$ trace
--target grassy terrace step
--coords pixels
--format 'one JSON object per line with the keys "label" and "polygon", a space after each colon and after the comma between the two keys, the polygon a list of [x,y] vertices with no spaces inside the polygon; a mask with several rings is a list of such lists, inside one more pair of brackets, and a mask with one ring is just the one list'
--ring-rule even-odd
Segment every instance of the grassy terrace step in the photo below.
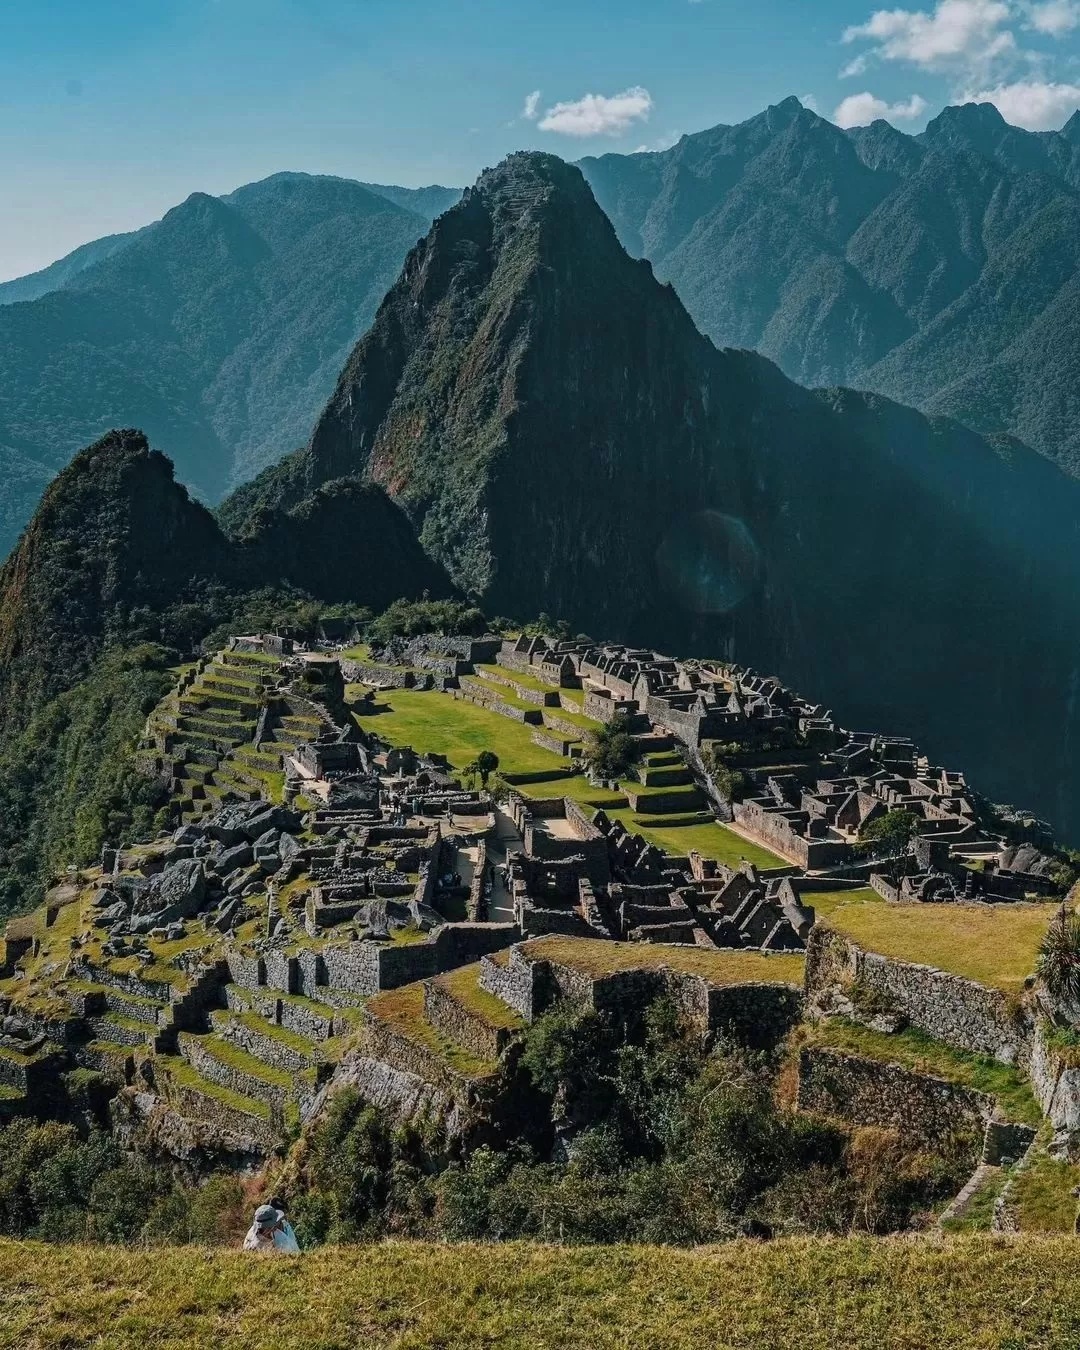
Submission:
{"label": "grassy terrace step", "polygon": [[827,926],[846,935],[864,949],[899,960],[933,966],[1011,994],[1020,991],[1027,976],[1034,972],[1038,948],[1056,910],[1054,905],[1014,903],[994,906],[966,904],[904,906],[863,902],[839,904],[829,915]]}
{"label": "grassy terrace step", "polygon": [[297,1262],[258,1261],[237,1249],[0,1242],[0,1285],[5,1291],[2,1346],[109,1346],[111,1350],[213,1346],[217,1350],[310,1350],[362,1343],[368,1350],[472,1350],[481,1346],[512,1350],[624,1350],[646,1346],[672,1350],[930,1350],[1068,1350],[1080,1320],[1080,1245],[1070,1236],[1039,1239],[972,1236],[903,1240],[783,1238],[767,1243],[740,1241],[703,1248],[558,1245],[558,1219],[553,1215],[539,1242],[492,1244],[401,1241],[316,1249]]}
{"label": "grassy terrace step", "polygon": [[182,1053],[185,1046],[196,1044],[211,1058],[221,1065],[281,1091],[286,1096],[292,1095],[295,1085],[295,1077],[286,1071],[273,1068],[216,1033],[200,1034],[184,1033],[180,1039]]}
{"label": "grassy terrace step", "polygon": [[1047,1153],[1045,1140],[1040,1139],[1036,1144],[1028,1164],[1016,1172],[1007,1197],[1007,1204],[1022,1233],[1073,1233],[1078,1203],[1073,1191],[1080,1183],[1080,1164],[1052,1157]]}
{"label": "grassy terrace step", "polygon": [[626,970],[667,968],[681,973],[699,976],[719,987],[748,983],[787,983],[802,986],[805,962],[802,955],[786,954],[770,955],[754,950],[714,949],[675,945],[612,942],[599,939],[550,936],[523,943],[522,950],[531,960],[549,960],[595,977]]}
{"label": "grassy terrace step", "polygon": [[858,1055],[940,1078],[994,1096],[1008,1119],[1035,1126],[1042,1120],[1042,1114],[1028,1082],[1018,1069],[990,1058],[953,1049],[913,1028],[890,1034],[880,1033],[843,1018],[833,1017],[819,1023],[805,1033],[806,1044]]}
{"label": "grassy terrace step", "polygon": [[609,816],[622,822],[629,831],[641,834],[648,841],[676,856],[686,856],[692,849],[704,856],[736,868],[743,859],[763,869],[786,866],[784,860],[760,845],[745,839],[720,823],[684,824],[677,823],[683,817],[672,817],[659,824],[653,822],[658,819],[634,811],[614,809],[607,812]]}
{"label": "grassy terrace step", "polygon": [[422,1046],[442,1060],[450,1069],[468,1078],[485,1077],[498,1071],[497,1062],[477,1059],[434,1028],[424,1017],[424,995],[422,981],[377,994],[366,1002],[366,1011],[398,1033]]}
{"label": "grassy terrace step", "polygon": [[653,768],[657,769],[669,767],[678,767],[684,764],[682,757],[675,751],[662,751],[645,754],[643,761],[647,768]]}
{"label": "grassy terrace step", "polygon": [[237,1013],[234,1019],[255,1033],[264,1035],[299,1054],[303,1054],[314,1060],[320,1058],[321,1053],[319,1044],[261,1016],[258,1012],[251,1011]]}
{"label": "grassy terrace step", "polygon": [[523,1030],[526,1024],[523,1019],[499,999],[479,986],[480,963],[476,962],[437,977],[434,982],[441,986],[471,1013],[494,1028],[510,1031]]}
{"label": "grassy terrace step", "polygon": [[159,1073],[164,1073],[179,1086],[217,1100],[239,1113],[267,1121],[271,1118],[271,1108],[267,1103],[232,1090],[203,1077],[186,1059],[178,1055],[158,1055],[155,1059],[155,1070]]}
{"label": "grassy terrace step", "polygon": [[692,812],[704,804],[704,798],[700,790],[694,785],[667,787],[649,787],[629,781],[624,787],[632,808],[640,815],[665,815]]}
{"label": "grassy terrace step", "polygon": [[478,674],[494,682],[507,681],[538,693],[557,696],[560,692],[559,687],[542,680],[535,675],[498,664],[486,664],[480,663],[475,668]]}
{"label": "grassy terrace step", "polygon": [[542,710],[538,704],[518,697],[511,688],[477,676],[461,676],[460,687],[463,692],[477,692],[498,701],[498,703],[522,712],[530,717],[534,725],[540,722]]}

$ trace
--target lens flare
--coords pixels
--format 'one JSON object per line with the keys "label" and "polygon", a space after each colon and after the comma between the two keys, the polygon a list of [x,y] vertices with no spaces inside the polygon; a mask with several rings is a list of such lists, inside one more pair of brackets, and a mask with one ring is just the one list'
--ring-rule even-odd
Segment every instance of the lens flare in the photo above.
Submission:
{"label": "lens flare", "polygon": [[701,614],[723,614],[729,612],[746,599],[757,583],[760,572],[761,556],[758,546],[746,524],[740,518],[709,509],[680,518],[661,542],[656,553],[656,561],[661,577],[672,595],[685,610]]}

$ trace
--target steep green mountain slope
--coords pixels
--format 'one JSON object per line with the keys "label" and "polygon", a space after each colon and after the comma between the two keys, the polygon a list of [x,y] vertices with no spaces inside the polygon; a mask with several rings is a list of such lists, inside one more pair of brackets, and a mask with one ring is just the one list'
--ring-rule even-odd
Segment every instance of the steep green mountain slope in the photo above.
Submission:
{"label": "steep green mountain slope", "polygon": [[321,483],[356,473],[382,485],[412,516],[426,550],[492,613],[557,612],[586,630],[695,651],[723,650],[832,700],[845,724],[903,728],[937,757],[962,764],[987,792],[1033,803],[1067,831],[1080,825],[1071,740],[1078,604],[1074,583],[1080,522],[1080,486],[1019,442],[991,443],[944,418],[932,421],[879,397],[840,390],[810,394],[754,353],[718,350],[698,332],[673,291],[657,283],[648,263],[629,259],[578,171],[551,156],[522,154],[487,172],[416,248],[345,369],[307,449],[241,490],[220,515],[233,531],[251,511],[299,502]]}
{"label": "steep green mountain slope", "polygon": [[452,597],[454,589],[442,569],[423,555],[407,519],[379,487],[347,481],[325,485],[290,511],[262,511],[239,541],[228,540],[208,511],[174,480],[172,464],[136,431],[117,431],[86,449],[50,484],[33,519],[0,573],[0,912],[34,903],[59,860],[91,860],[102,842],[133,822],[148,823],[155,807],[153,786],[133,773],[131,753],[147,715],[174,680],[167,669],[215,627],[311,597],[382,611],[399,597]]}
{"label": "steep green mountain slope", "polygon": [[421,551],[407,519],[378,486],[346,481],[321,486],[290,510],[263,510],[250,519],[241,539],[229,540],[210,513],[175,480],[173,465],[137,430],[114,431],[79,454],[48,488],[28,528],[0,572],[0,735],[23,725],[35,709],[76,682],[105,646],[151,641],[186,650],[209,629],[242,606],[250,593],[271,589],[362,605],[379,611],[399,597],[448,596],[454,591],[442,569]]}
{"label": "steep green mountain slope", "polygon": [[1080,473],[1080,437],[1073,372],[1080,367],[1080,337],[1076,323],[1080,195],[1080,113],[1058,133],[1032,133],[1007,125],[992,104],[946,108],[919,137],[906,136],[883,121],[844,133],[791,98],[744,123],[687,136],[667,152],[585,159],[580,166],[630,253],[651,259],[660,278],[671,281],[700,328],[720,345],[752,347],[777,362],[789,376],[807,385],[851,384],[959,418],[985,433],[1014,433],[1074,473]]}
{"label": "steep green mountain slope", "polygon": [[351,346],[370,321],[407,250],[426,229],[426,218],[348,181],[288,174],[247,186],[223,200],[197,193],[155,225],[128,237],[126,246],[69,276],[63,286],[29,303],[0,305],[0,553],[7,552],[49,478],[82,446],[116,425],[142,424],[155,444],[175,458],[180,477],[210,501],[305,440],[314,414],[324,402]]}

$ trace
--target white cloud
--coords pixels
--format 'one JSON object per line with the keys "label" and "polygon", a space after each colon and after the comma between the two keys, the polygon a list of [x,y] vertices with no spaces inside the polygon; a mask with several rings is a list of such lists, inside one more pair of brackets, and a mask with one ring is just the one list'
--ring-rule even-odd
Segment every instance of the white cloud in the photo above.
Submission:
{"label": "white cloud", "polygon": [[1061,37],[1080,25],[1080,5],[1073,0],[1047,0],[1047,3],[1030,4],[1029,11],[1030,26],[1037,32],[1055,37]]}
{"label": "white cloud", "polygon": [[849,78],[863,74],[869,66],[869,58],[864,52],[854,58],[843,66],[839,74],[839,78],[844,79]]}
{"label": "white cloud", "polygon": [[906,102],[899,102],[891,105],[867,91],[844,99],[834,111],[833,120],[840,128],[847,128],[866,125],[875,120],[884,119],[891,122],[916,119],[927,109],[927,101],[916,93]]}
{"label": "white cloud", "polygon": [[1012,17],[1009,5],[1002,0],[940,0],[932,13],[900,9],[875,11],[867,22],[846,28],[841,36],[844,43],[867,41],[874,43],[873,53],[885,60],[908,61],[927,71],[986,69],[995,59],[1015,51],[1016,43],[1012,32],[1004,27]]}
{"label": "white cloud", "polygon": [[803,107],[815,113],[819,113],[819,105],[816,98],[811,94],[804,94],[798,98]]}
{"label": "white cloud", "polygon": [[1080,85],[1031,80],[1005,84],[964,95],[963,102],[989,102],[995,105],[1007,122],[1031,130],[1046,130],[1059,128],[1080,106]]}
{"label": "white cloud", "polygon": [[647,120],[653,105],[652,97],[644,87],[634,86],[612,96],[588,94],[576,101],[556,103],[545,112],[538,125],[543,130],[576,137],[586,137],[603,135],[617,136],[625,132],[637,121]]}
{"label": "white cloud", "polygon": [[541,96],[541,90],[534,90],[526,96],[521,115],[526,120],[532,121],[536,119],[538,115]]}

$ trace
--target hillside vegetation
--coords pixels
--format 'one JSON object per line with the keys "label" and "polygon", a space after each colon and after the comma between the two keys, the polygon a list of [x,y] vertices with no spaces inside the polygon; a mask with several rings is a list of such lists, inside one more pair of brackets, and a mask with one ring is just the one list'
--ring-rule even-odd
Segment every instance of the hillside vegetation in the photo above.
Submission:
{"label": "hillside vegetation", "polygon": [[222,1350],[350,1350],[358,1344],[396,1350],[479,1350],[623,1350],[627,1346],[666,1350],[922,1350],[937,1345],[955,1350],[1067,1350],[1080,1338],[1080,1245],[1070,1238],[956,1238],[937,1241],[786,1240],[765,1244],[749,1241],[687,1251],[642,1247],[572,1248],[519,1243],[504,1247],[397,1242],[324,1249],[297,1262],[260,1260],[238,1252],[195,1248],[141,1251],[0,1242],[0,1348],[39,1350],[107,1345],[113,1350],[215,1346]]}

